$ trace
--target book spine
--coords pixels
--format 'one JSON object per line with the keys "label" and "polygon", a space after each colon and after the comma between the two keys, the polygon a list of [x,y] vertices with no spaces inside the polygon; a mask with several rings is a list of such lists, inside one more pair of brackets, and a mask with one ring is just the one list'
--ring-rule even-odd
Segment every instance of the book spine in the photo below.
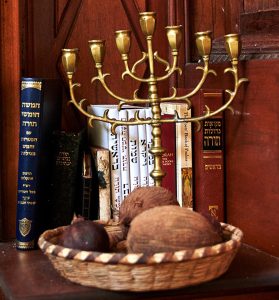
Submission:
{"label": "book spine", "polygon": [[[119,132],[119,128],[116,129],[116,134],[113,134],[110,129],[109,132],[109,143],[108,141],[109,146],[110,156],[111,188],[112,205],[113,213],[113,218],[116,222],[117,221],[119,216],[119,211],[120,205],[122,201],[121,182],[121,175],[120,162],[121,164],[120,155],[120,147]],[[111,109],[109,112],[109,117],[112,118],[118,119],[119,118],[117,109]]]}
{"label": "book spine", "polygon": [[[175,196],[176,194],[176,143],[175,130],[176,126],[175,123],[162,123],[161,130],[162,128],[162,137],[161,135],[162,146],[165,150],[165,152],[162,156],[162,167],[166,174],[162,182],[162,186],[166,188],[171,191]],[[163,114],[162,113],[162,118],[173,118],[173,115]]]}
{"label": "book spine", "polygon": [[35,248],[37,239],[40,233],[46,229],[47,225],[46,223],[49,210],[47,203],[50,184],[49,178],[50,174],[49,161],[53,157],[50,143],[51,131],[59,129],[61,117],[61,105],[62,89],[59,81],[55,80],[48,80],[36,78],[22,78],[21,83],[20,106],[20,124],[19,147],[18,176],[17,204],[16,223],[16,248],[22,250],[26,250]]}
{"label": "book spine", "polygon": [[[130,186],[131,192],[137,187],[139,187],[140,183],[140,179],[139,158],[139,154],[138,133],[138,126],[134,125],[128,127],[129,137],[129,154],[130,174]],[[134,118],[135,110],[133,109],[127,109],[128,114],[128,118],[129,120]]]}
{"label": "book spine", "polygon": [[[178,183],[177,188],[178,188],[177,192],[178,194],[177,198],[181,206],[193,209],[193,203],[192,164],[192,122],[184,122],[177,125],[177,145],[178,149],[177,156],[177,177]],[[187,104],[178,103],[177,106],[177,111],[180,117],[185,118],[191,117],[191,109],[189,109]]]}
{"label": "book spine", "polygon": [[[147,125],[138,125],[138,129],[139,149],[139,156],[140,176],[140,186],[145,187],[143,186],[148,186],[148,180],[149,176],[148,171],[148,164],[147,145],[146,126]],[[145,119],[146,117],[145,109],[140,109],[139,112],[139,117]]]}
{"label": "book spine", "polygon": [[84,219],[93,220],[97,220],[99,217],[99,189],[97,172],[92,154],[87,147],[83,152],[82,170],[81,185],[81,191],[80,195],[78,199],[78,204],[79,210],[76,209],[75,212],[78,216],[80,214]]}
{"label": "book spine", "polygon": [[92,190],[92,179],[93,181],[92,174],[91,163],[89,153],[85,153],[87,152],[85,150],[83,154],[82,171],[82,197],[81,216],[86,219],[90,219],[91,204]]}
{"label": "book spine", "polygon": [[50,205],[51,209],[50,216],[50,227],[53,228],[60,226],[71,224],[75,210],[79,213],[81,213],[81,204],[79,200],[81,185],[80,175],[82,171],[82,163],[83,141],[84,134],[83,131],[79,133],[59,131],[53,133],[52,141],[54,152],[54,159],[52,168],[51,185],[51,190]]}
{"label": "book spine", "polygon": [[98,189],[99,193],[98,197],[99,203],[99,219],[103,221],[109,221],[111,218],[111,203],[110,168],[110,154],[108,149],[106,149],[95,147],[90,147],[91,151],[94,161],[97,173],[98,181]]}
{"label": "book spine", "polygon": [[[175,150],[176,148],[175,155],[175,168],[176,172],[175,176],[176,184],[176,189],[175,193],[178,201],[178,199],[178,196],[180,188],[179,183],[180,183],[179,179],[180,179],[178,170],[180,169],[180,165],[178,165],[178,159],[180,155],[181,148],[181,144],[179,138],[181,123],[176,123],[175,126]],[[164,103],[162,103],[161,106],[162,114],[173,115],[177,112],[177,107],[176,103],[172,103],[166,102]],[[182,205],[181,201],[180,200],[179,204]]]}
{"label": "book spine", "polygon": [[[224,182],[224,117],[223,112],[213,117],[202,122],[202,128],[199,132],[195,132],[194,141],[194,154],[194,168],[195,172],[194,179],[194,207],[196,211],[204,213],[209,213],[219,221],[224,222],[225,215],[224,208],[225,195]],[[193,107],[195,110],[195,114],[203,114],[205,110],[205,104],[209,107],[211,111],[215,110],[221,106],[223,102],[223,94],[219,90],[214,90],[210,91],[201,91],[199,94],[199,101],[193,101]]]}
{"label": "book spine", "polygon": [[[128,127],[126,126],[120,126],[119,129],[120,151],[120,157],[121,165],[120,169],[121,177],[121,183],[122,201],[130,192],[130,179],[129,158],[129,148],[128,131]],[[120,111],[119,112],[119,119],[122,120],[127,120],[127,112],[126,110],[122,110]]]}
{"label": "book spine", "polygon": [[[152,154],[148,151],[151,149],[153,137],[152,139],[152,127],[150,124],[146,124],[146,135],[147,143],[147,147],[148,171],[148,175],[149,173],[148,182],[148,186],[154,186],[154,180],[150,175],[151,171],[153,171],[154,167],[154,158]],[[152,113],[151,108],[146,108],[145,114],[146,112],[146,118],[151,118],[152,120]]]}

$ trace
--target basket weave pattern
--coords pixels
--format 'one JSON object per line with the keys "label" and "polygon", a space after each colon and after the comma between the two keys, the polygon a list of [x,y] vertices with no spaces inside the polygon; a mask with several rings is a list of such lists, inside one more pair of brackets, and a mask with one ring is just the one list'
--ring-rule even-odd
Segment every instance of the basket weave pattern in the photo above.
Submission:
{"label": "basket weave pattern", "polygon": [[[173,289],[197,284],[211,280],[218,277],[226,272],[240,245],[243,235],[241,231],[237,228],[227,224],[222,224],[223,231],[225,235],[229,236],[228,240],[222,243],[213,246],[200,248],[192,250],[186,250],[164,253],[156,253],[152,255],[119,253],[103,253],[65,248],[56,244],[59,236],[66,227],[61,227],[44,232],[41,236],[38,243],[40,248],[44,252],[61,275],[73,282],[88,286],[92,286],[105,289],[114,290],[139,291],[147,291]],[[108,226],[108,232],[113,241],[117,241],[117,236],[121,238],[121,230],[116,226]]]}

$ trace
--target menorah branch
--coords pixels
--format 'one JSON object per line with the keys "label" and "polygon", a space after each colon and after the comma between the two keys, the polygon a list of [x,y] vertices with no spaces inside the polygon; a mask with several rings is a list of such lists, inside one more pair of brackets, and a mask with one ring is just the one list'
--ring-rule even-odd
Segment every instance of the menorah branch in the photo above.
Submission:
{"label": "menorah branch", "polygon": [[203,67],[199,66],[195,69],[199,69],[203,71],[202,77],[194,89],[189,93],[185,95],[177,97],[176,97],[172,100],[176,101],[188,99],[196,95],[201,88],[205,82],[209,74],[213,74],[213,75],[217,76],[217,74],[215,71],[215,70],[209,68],[209,66],[208,59],[204,59],[204,65]]}
{"label": "menorah branch", "polygon": [[[98,68],[98,76],[96,76],[92,78],[91,83],[92,83],[97,80],[101,82],[102,85],[109,95],[118,100],[122,103],[137,104],[145,104],[149,103],[149,100],[147,99],[140,99],[136,97],[137,98],[130,99],[126,99],[123,97],[121,97],[112,92],[108,86],[105,81],[105,77],[111,75],[109,74],[103,74],[101,68]],[[137,93],[134,93],[134,97],[136,94]],[[121,105],[120,106],[121,108]]]}

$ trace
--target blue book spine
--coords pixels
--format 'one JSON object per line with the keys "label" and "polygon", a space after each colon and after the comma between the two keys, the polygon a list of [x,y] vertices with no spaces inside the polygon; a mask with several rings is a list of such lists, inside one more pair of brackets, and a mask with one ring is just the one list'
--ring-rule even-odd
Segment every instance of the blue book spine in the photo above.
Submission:
{"label": "blue book spine", "polygon": [[52,132],[60,128],[61,114],[62,92],[60,80],[51,79],[29,78],[22,78],[21,83],[20,112],[19,158],[18,167],[18,182],[17,205],[16,228],[16,248],[22,250],[27,250],[35,248],[37,243],[37,239],[40,233],[47,228],[47,222],[49,218],[48,209],[50,178],[50,164],[52,157],[52,150],[50,140]]}
{"label": "blue book spine", "polygon": [[17,241],[16,245],[18,249],[32,249],[35,247],[36,229],[36,212],[38,204],[38,175],[40,132],[41,102],[42,81],[29,79],[22,79],[21,84],[20,115],[20,127],[19,150],[18,184],[17,209],[16,237]]}

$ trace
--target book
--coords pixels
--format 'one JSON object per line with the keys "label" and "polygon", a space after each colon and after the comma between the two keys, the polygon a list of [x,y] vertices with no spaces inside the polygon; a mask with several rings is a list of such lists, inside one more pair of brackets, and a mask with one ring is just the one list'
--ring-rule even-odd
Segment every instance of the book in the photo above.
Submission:
{"label": "book", "polygon": [[87,149],[83,151],[82,168],[82,172],[81,176],[82,180],[81,185],[81,196],[79,208],[75,213],[81,216],[87,220],[97,220],[99,217],[99,189],[97,172],[95,166],[94,160],[90,150]]}
{"label": "book", "polygon": [[[140,175],[139,154],[139,149],[138,130],[138,126],[136,125],[130,125],[129,127],[128,125],[129,145],[129,157],[130,179],[130,188],[131,192],[136,188],[140,186]],[[133,109],[127,109],[128,116],[128,120],[130,120],[134,118],[135,110]]]}
{"label": "book", "polygon": [[[143,124],[142,125],[138,125],[138,142],[139,148],[138,146],[139,160],[140,180],[140,185],[141,187],[148,186],[149,179],[148,166],[148,158],[147,141],[147,137],[146,126],[147,125]],[[145,108],[141,108],[140,110],[139,108],[139,117],[145,119],[146,117]]]}
{"label": "book", "polygon": [[[180,205],[192,209],[193,207],[193,195],[192,172],[192,160],[193,162],[192,153],[192,124],[189,122],[181,122],[175,124],[176,150],[176,187],[177,185],[176,193],[177,199]],[[178,102],[161,103],[162,113],[174,115],[176,111],[180,118],[186,118],[191,116],[191,109],[188,109],[188,105],[186,103]]]}
{"label": "book", "polygon": [[[194,209],[199,212],[204,213],[209,213],[222,223],[225,217],[224,205],[225,205],[224,170],[224,114],[220,112],[219,114],[211,118],[202,121],[202,129],[198,132],[194,132],[194,199]],[[205,111],[205,104],[213,111],[222,106],[223,100],[223,93],[219,90],[201,90],[194,101],[192,102],[195,115],[202,115]]]}
{"label": "book", "polygon": [[97,174],[98,188],[98,202],[99,210],[98,219],[105,221],[109,221],[111,218],[111,201],[110,166],[110,154],[108,149],[97,147],[90,147],[91,152],[93,157]]}
{"label": "book", "polygon": [[70,224],[76,211],[80,215],[81,204],[80,197],[81,185],[82,159],[84,144],[84,131],[76,132],[55,131],[52,136],[52,141],[54,152],[54,158],[51,168],[51,184],[49,200],[50,206],[50,227],[53,228]]}
{"label": "book", "polygon": [[[130,193],[130,178],[129,157],[129,143],[128,126],[124,125],[123,125],[119,127],[119,131],[120,151],[120,163],[121,185],[122,200],[121,198],[122,202],[126,196]],[[127,120],[127,111],[124,109],[119,111],[119,119],[122,120]]]}
{"label": "book", "polygon": [[[162,187],[164,187],[171,191],[175,196],[177,191],[176,180],[176,123],[162,123],[161,128],[162,133],[161,138],[162,146],[165,150],[162,156],[162,166],[163,170],[166,174],[162,181]],[[166,114],[162,114],[162,118],[172,119],[175,115]]]}
{"label": "book", "polygon": [[92,167],[91,154],[85,151],[83,152],[82,169],[82,200],[81,211],[80,215],[86,219],[90,219],[91,204],[92,190],[92,179],[93,181],[92,174]]}
{"label": "book", "polygon": [[[113,219],[117,220],[119,208],[122,200],[121,185],[120,160],[120,147],[119,132],[119,128],[116,129],[116,134],[112,134],[111,129],[111,124],[99,121],[95,121],[92,127],[88,127],[88,139],[90,146],[96,146],[108,149],[110,152],[110,165],[111,187],[111,201],[113,212]],[[111,118],[119,119],[119,113],[116,105],[90,105],[88,108],[88,112],[98,116],[103,116],[105,110],[109,109],[108,116]]]}
{"label": "book", "polygon": [[[178,148],[176,152],[177,154],[177,194],[178,200],[181,204],[181,206],[193,209],[193,180],[192,173],[193,175],[192,160],[192,123],[188,122],[177,123],[176,130],[176,134],[178,138],[176,143]],[[178,115],[182,118],[187,118],[191,117],[191,109],[188,109],[188,105],[184,103],[177,103],[176,108]]]}
{"label": "book", "polygon": [[[152,170],[153,172],[154,166],[154,157],[149,151],[151,148],[153,140],[152,135],[152,128],[151,124],[146,124],[146,132],[147,146],[148,164],[148,171],[149,175],[148,180],[148,185],[150,186],[154,186],[154,180],[150,174]],[[152,119],[152,112],[151,107],[147,107],[145,111],[146,115],[146,118],[148,118]]]}
{"label": "book", "polygon": [[62,86],[60,80],[37,78],[22,78],[20,87],[21,91],[20,96],[20,122],[19,145],[18,176],[17,204],[16,223],[16,248],[22,250],[26,250],[35,248],[38,236],[47,228],[47,218],[49,218],[48,193],[50,186],[50,170],[49,165],[53,155],[50,142],[52,131],[60,129],[61,120]]}

